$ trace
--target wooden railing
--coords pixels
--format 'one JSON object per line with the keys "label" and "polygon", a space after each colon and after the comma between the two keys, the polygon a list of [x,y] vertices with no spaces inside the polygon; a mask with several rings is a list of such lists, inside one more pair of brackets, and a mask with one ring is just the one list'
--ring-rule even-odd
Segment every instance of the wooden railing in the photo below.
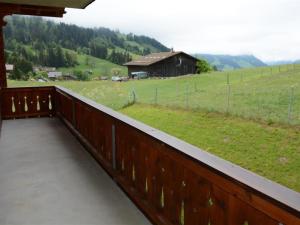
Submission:
{"label": "wooden railing", "polygon": [[0,86],[0,138],[1,138],[2,124],[2,89]]}
{"label": "wooden railing", "polygon": [[2,102],[3,100],[2,115],[3,119],[22,118],[32,117],[53,116],[55,113],[54,99],[55,93],[55,87],[31,87],[29,88],[4,88],[2,91]]}
{"label": "wooden railing", "polygon": [[[60,118],[107,172],[154,224],[177,225],[288,225],[300,225],[300,194],[268,180],[201,150],[178,139],[136,121],[61,87],[55,87],[54,91],[55,99],[55,114]],[[4,107],[10,106],[8,91],[4,91]],[[22,89],[14,89],[16,93]],[[55,115],[52,109],[51,114]]]}
{"label": "wooden railing", "polygon": [[77,136],[112,177],[124,190],[128,195],[155,224],[202,225],[281,225],[296,225],[300,224],[300,194],[295,192],[263,178],[177,139],[157,130],[131,119],[103,106],[99,105],[68,90],[56,87],[56,110],[57,114]]}

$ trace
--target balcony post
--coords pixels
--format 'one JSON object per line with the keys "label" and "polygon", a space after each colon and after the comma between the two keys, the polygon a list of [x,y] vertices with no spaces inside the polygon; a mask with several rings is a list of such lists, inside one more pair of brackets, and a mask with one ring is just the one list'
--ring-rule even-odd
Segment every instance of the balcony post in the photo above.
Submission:
{"label": "balcony post", "polygon": [[4,20],[5,14],[0,14],[0,88],[4,88],[7,87],[6,71],[5,64],[4,44],[3,29],[3,28],[6,24],[6,22]]}

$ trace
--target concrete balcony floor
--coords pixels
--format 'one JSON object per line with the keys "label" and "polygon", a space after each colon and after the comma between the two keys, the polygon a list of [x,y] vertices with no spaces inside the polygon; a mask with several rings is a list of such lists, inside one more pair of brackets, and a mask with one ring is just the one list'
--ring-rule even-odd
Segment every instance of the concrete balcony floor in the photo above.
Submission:
{"label": "concrete balcony floor", "polygon": [[62,123],[57,118],[39,118],[37,119],[27,119],[3,121],[2,134],[0,141],[0,224],[28,224],[32,225],[51,224],[58,224],[62,225],[71,224],[135,225],[151,224],[95,161],[83,148]]}

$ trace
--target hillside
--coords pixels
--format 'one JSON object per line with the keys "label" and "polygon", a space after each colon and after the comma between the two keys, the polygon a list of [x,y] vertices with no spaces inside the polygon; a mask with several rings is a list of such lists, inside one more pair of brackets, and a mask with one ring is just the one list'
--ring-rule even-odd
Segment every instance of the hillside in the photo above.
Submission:
{"label": "hillside", "polygon": [[127,74],[127,68],[123,66],[118,65],[103,59],[101,59],[88,55],[81,53],[80,54],[75,52],[71,50],[64,50],[76,54],[78,64],[73,67],[64,67],[58,68],[58,72],[59,71],[66,73],[73,73],[73,71],[87,71],[91,72],[90,77],[90,79],[98,78],[102,76],[111,77],[115,71],[115,73],[117,73],[122,76],[126,76]]}
{"label": "hillside", "polygon": [[[6,19],[8,23],[4,30],[6,57],[7,62],[13,64],[22,65],[30,63],[34,65],[62,68],[79,68],[84,67],[82,56],[90,55],[93,59],[95,58],[107,61],[111,63],[121,65],[139,56],[154,52],[168,51],[169,49],[154,39],[146,36],[140,36],[132,34],[125,34],[105,28],[85,28],[74,25],[70,25],[62,23],[58,23],[35,17],[13,16]],[[25,73],[29,71],[20,71]],[[109,68],[114,67],[112,64]]]}
{"label": "hillside", "polygon": [[198,58],[205,59],[211,64],[217,66],[218,70],[228,70],[244,68],[249,68],[266,66],[266,64],[254,56],[250,55],[242,55],[238,56],[222,55],[202,54],[196,54],[194,55]]}
{"label": "hillside", "polygon": [[294,60],[296,61],[290,60],[283,60],[281,61],[267,61],[266,64],[272,66],[276,65],[280,65],[295,64],[299,64],[300,62],[300,60]]}

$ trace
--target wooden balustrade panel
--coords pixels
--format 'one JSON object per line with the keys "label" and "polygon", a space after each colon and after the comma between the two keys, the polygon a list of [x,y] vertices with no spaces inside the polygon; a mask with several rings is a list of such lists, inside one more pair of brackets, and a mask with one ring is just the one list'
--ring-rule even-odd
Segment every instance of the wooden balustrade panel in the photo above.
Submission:
{"label": "wooden balustrade panel", "polygon": [[75,108],[75,114],[76,128],[79,133],[92,145],[93,149],[91,149],[94,155],[104,160],[111,165],[112,163],[112,122],[110,118],[99,111],[94,109],[86,104],[80,101],[76,101]]}
{"label": "wooden balustrade panel", "polygon": [[30,117],[49,116],[53,116],[55,113],[55,100],[54,102],[55,96],[54,87],[33,87],[29,88],[7,88],[3,89],[2,94],[2,99],[3,103],[2,108],[2,113],[3,119],[22,118]]}
{"label": "wooden balustrade panel", "polygon": [[117,151],[116,163],[118,173],[126,186],[124,190],[134,190],[134,194],[144,202],[146,206],[157,213],[158,224],[198,225],[262,225],[299,224],[299,219],[295,218],[289,218],[284,222],[274,218],[281,213],[286,213],[280,208],[276,208],[276,212],[271,217],[272,211],[268,215],[269,206],[274,208],[271,202],[265,201],[266,206],[263,210],[256,205],[249,196],[255,195],[251,190],[238,183],[219,175],[214,170],[200,164],[172,148],[123,123],[117,123],[116,141]]}
{"label": "wooden balustrade panel", "polygon": [[69,123],[73,124],[73,101],[72,97],[68,96],[69,95],[62,93],[64,92],[56,92],[56,111],[62,115]]}

